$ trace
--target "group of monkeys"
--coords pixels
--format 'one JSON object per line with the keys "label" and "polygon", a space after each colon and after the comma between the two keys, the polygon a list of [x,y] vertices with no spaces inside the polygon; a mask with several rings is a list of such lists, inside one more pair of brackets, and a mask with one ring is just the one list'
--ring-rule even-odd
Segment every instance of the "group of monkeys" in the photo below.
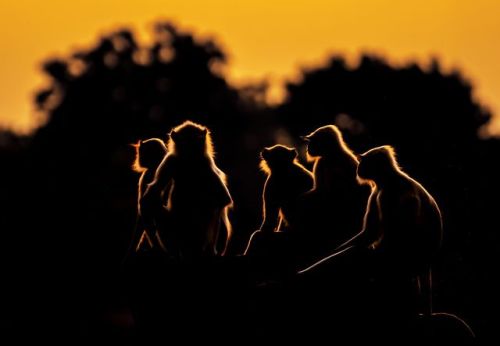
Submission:
{"label": "group of monkeys", "polygon": [[[430,288],[430,269],[433,259],[441,244],[442,232],[442,217],[437,203],[421,184],[402,171],[398,164],[394,149],[390,146],[377,147],[357,156],[347,145],[340,130],[334,125],[326,125],[301,138],[307,143],[307,157],[314,163],[312,172],[299,163],[296,149],[281,145],[265,148],[261,153],[261,167],[267,176],[263,189],[263,221],[260,229],[253,234],[245,254],[251,255],[255,246],[260,246],[256,240],[267,235],[290,234],[302,248],[318,249],[317,254],[323,256],[329,253],[338,253],[354,247],[370,250],[404,266],[425,287]],[[216,166],[210,131],[207,127],[187,121],[171,130],[167,143],[155,137],[136,143],[136,158],[134,169],[141,174],[138,186],[138,224],[134,247],[136,251],[152,248],[162,249],[171,258],[186,260],[225,254],[232,232],[228,213],[233,204],[224,173]]]}

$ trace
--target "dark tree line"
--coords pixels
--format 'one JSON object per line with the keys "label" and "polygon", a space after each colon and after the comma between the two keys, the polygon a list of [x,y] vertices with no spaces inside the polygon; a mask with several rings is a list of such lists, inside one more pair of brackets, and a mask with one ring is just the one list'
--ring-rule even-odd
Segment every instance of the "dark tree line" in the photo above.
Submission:
{"label": "dark tree line", "polygon": [[[499,249],[496,199],[500,191],[496,161],[500,152],[500,143],[497,139],[482,140],[477,132],[492,116],[472,96],[472,87],[459,72],[444,73],[436,60],[427,70],[415,63],[396,68],[377,56],[363,55],[356,66],[348,66],[341,56],[332,57],[326,66],[303,71],[303,81],[287,84],[288,98],[281,106],[269,107],[262,102],[266,84],[239,89],[228,84],[221,71],[226,62],[226,55],[213,41],[199,39],[167,23],[158,23],[155,28],[153,45],[147,46],[138,43],[131,31],[123,30],[101,37],[95,47],[75,52],[69,57],[50,59],[43,64],[43,73],[50,78],[50,87],[36,93],[34,102],[47,119],[30,137],[20,137],[5,131],[0,134],[0,155],[2,162],[0,229],[4,245],[0,257],[9,295],[0,299],[6,307],[6,329],[18,325],[40,325],[40,331],[49,334],[63,326],[68,335],[89,335],[105,327],[107,313],[119,310],[124,303],[119,294],[118,270],[134,227],[137,175],[130,170],[134,152],[130,144],[147,137],[165,137],[170,128],[187,119],[202,123],[212,129],[219,164],[227,174],[235,202],[233,217],[235,240],[230,250],[232,254],[240,253],[248,236],[260,223],[260,191],[264,178],[258,171],[258,153],[263,146],[273,144],[277,133],[286,133],[295,138],[325,124],[334,123],[344,130],[347,142],[356,150],[364,151],[376,145],[391,144],[397,148],[404,168],[421,181],[437,198],[444,212],[445,224],[445,243],[437,278],[437,304],[462,314],[484,335],[492,335],[497,297],[495,255]],[[34,310],[43,317],[35,320],[25,317]]]}

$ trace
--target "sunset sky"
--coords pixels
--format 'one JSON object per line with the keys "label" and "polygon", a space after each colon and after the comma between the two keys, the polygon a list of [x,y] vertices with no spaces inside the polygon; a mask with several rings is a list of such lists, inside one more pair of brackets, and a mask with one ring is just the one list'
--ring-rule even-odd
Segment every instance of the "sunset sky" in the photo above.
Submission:
{"label": "sunset sky", "polygon": [[33,126],[32,95],[44,82],[39,70],[40,62],[52,56],[67,56],[74,48],[87,47],[95,43],[99,34],[109,32],[118,26],[130,26],[145,40],[152,23],[158,19],[172,19],[184,30],[194,30],[198,36],[214,36],[230,56],[228,74],[233,83],[269,77],[278,87],[280,82],[296,75],[299,66],[319,64],[332,52],[345,54],[353,59],[362,51],[381,53],[395,63],[416,60],[425,64],[433,56],[438,56],[446,68],[459,68],[477,89],[476,96],[499,117],[492,131],[500,135],[500,0],[422,0],[413,2],[393,0],[209,0],[0,0],[0,41],[1,45],[0,68],[0,126],[7,126],[25,130]]}

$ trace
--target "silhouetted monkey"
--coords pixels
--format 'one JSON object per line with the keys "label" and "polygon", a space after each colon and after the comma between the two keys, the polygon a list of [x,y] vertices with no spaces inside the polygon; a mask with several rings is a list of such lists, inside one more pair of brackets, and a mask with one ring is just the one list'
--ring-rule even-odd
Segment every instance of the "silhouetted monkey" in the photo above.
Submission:
{"label": "silhouetted monkey", "polygon": [[349,239],[361,229],[363,216],[367,199],[369,194],[369,189],[359,183],[356,177],[358,162],[357,157],[345,142],[339,129],[333,125],[328,125],[319,128],[303,138],[308,143],[307,152],[308,158],[314,162],[313,172],[314,178],[314,188],[304,196],[301,206],[301,215],[297,220],[302,223],[301,228],[304,234],[303,246],[309,247],[308,252],[316,259],[329,253],[342,243]]}
{"label": "silhouetted monkey", "polygon": [[[165,210],[161,201],[163,197],[159,195],[159,200],[154,210],[143,212],[141,201],[149,183],[153,181],[158,167],[167,154],[167,147],[161,139],[153,138],[142,140],[132,146],[135,148],[135,159],[132,169],[140,174],[137,195],[137,220],[130,248],[124,263],[131,280],[128,285],[131,308],[135,323],[141,334],[150,335],[157,316],[158,296],[152,293],[158,284],[151,273],[155,273],[160,263],[159,259],[163,257],[164,247],[157,228],[156,222],[164,218]],[[155,222],[148,222],[148,218],[154,219]],[[159,254],[156,250],[160,250]]]}
{"label": "silhouetted monkey", "polygon": [[140,201],[146,190],[148,184],[154,180],[155,174],[158,167],[165,157],[167,153],[167,148],[162,140],[157,138],[151,138],[137,143],[133,145],[136,151],[135,160],[133,166],[133,170],[141,174],[138,182],[137,203],[137,224],[132,244],[133,248],[136,252],[142,249],[152,249],[155,245],[163,249],[163,245],[156,229],[152,229],[147,227],[143,220]]}
{"label": "silhouetted monkey", "polygon": [[[162,238],[169,254],[175,258],[186,259],[224,254],[231,235],[231,227],[228,216],[228,210],[232,203],[232,199],[226,185],[226,175],[215,165],[213,147],[210,132],[207,127],[187,121],[172,130],[168,144],[168,152],[156,172],[154,181],[149,185],[141,203],[148,211],[156,208],[155,204],[159,200],[162,193],[167,193],[167,202],[168,220],[161,230]],[[220,228],[225,225],[226,233],[225,239],[220,239]]]}
{"label": "silhouetted monkey", "polygon": [[297,159],[298,154],[295,149],[280,145],[276,145],[265,149],[261,153],[261,169],[267,174],[267,178],[264,187],[262,196],[263,200],[263,221],[260,231],[265,232],[281,231],[282,223],[290,224],[290,220],[295,216],[297,205],[297,198],[313,188],[314,180],[312,173],[299,163]]}
{"label": "silhouetted monkey", "polygon": [[360,181],[367,182],[373,186],[366,210],[362,232],[345,245],[357,244],[375,250],[383,256],[386,265],[411,276],[417,278],[422,297],[427,300],[424,307],[426,315],[431,313],[431,290],[432,286],[430,269],[434,258],[441,244],[442,234],[442,221],[440,209],[434,199],[425,189],[422,185],[402,171],[397,162],[394,149],[390,146],[382,146],[370,150],[360,156],[360,162],[357,172]]}
{"label": "silhouetted monkey", "polygon": [[278,232],[286,228],[293,230],[298,212],[298,198],[313,187],[314,179],[312,173],[299,163],[296,150],[282,145],[277,145],[264,149],[261,153],[261,168],[267,176],[262,195],[263,207],[263,221],[259,231],[254,232],[249,240],[245,254],[265,256],[271,261],[271,258],[280,257],[285,260],[283,251],[287,251],[289,236]]}

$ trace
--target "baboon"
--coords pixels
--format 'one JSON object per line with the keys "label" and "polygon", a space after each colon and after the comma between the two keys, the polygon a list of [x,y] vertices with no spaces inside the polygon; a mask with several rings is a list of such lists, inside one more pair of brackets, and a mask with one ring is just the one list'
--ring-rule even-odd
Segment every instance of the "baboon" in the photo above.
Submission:
{"label": "baboon", "polygon": [[370,183],[373,187],[366,210],[362,232],[348,244],[357,244],[375,250],[382,255],[387,266],[395,268],[403,274],[407,274],[416,279],[422,298],[426,300],[424,313],[430,314],[432,306],[430,301],[432,284],[430,271],[433,260],[441,245],[442,233],[442,219],[440,210],[435,200],[421,184],[402,171],[397,162],[394,148],[390,146],[382,146],[370,150],[360,156],[360,162],[357,172],[360,181]]}
{"label": "baboon", "polygon": [[151,249],[156,246],[163,249],[163,245],[156,229],[148,228],[143,219],[140,201],[146,190],[148,184],[154,180],[155,174],[158,167],[167,153],[167,148],[164,142],[158,138],[151,138],[146,140],[142,140],[133,145],[136,151],[135,160],[133,166],[133,170],[141,174],[138,182],[137,203],[137,223],[135,232],[133,237],[132,246],[136,252],[142,249]]}
{"label": "baboon", "polygon": [[351,149],[347,146],[339,129],[333,125],[328,125],[319,128],[303,138],[307,143],[307,153],[309,160],[314,162],[313,172],[314,178],[314,188],[305,195],[301,204],[299,221],[304,234],[304,244],[309,247],[308,251],[313,255],[311,259],[317,259],[331,252],[338,246],[357,233],[362,225],[362,221],[369,190],[356,180],[356,171],[358,164],[358,159]]}
{"label": "baboon", "polygon": [[262,196],[263,202],[263,222],[260,231],[267,232],[280,231],[284,224],[289,226],[291,221],[296,214],[297,202],[297,198],[312,188],[314,183],[314,179],[312,173],[299,163],[297,159],[298,154],[296,150],[282,145],[277,145],[264,149],[261,153],[261,169],[266,173],[267,177],[264,187]]}
{"label": "baboon", "polygon": [[285,262],[288,253],[294,250],[291,244],[290,234],[283,234],[282,231],[286,229],[288,233],[293,232],[297,223],[296,219],[299,213],[299,198],[313,187],[314,181],[312,173],[299,163],[297,158],[298,154],[296,150],[282,145],[277,145],[264,149],[261,153],[261,159],[260,167],[267,176],[262,195],[263,207],[263,221],[259,231],[253,232],[244,254],[259,255],[265,257],[269,260],[273,258],[279,258]]}
{"label": "baboon", "polygon": [[[213,145],[209,128],[187,121],[171,130],[168,145],[168,152],[158,168],[154,180],[148,187],[144,196],[141,201],[142,207],[148,211],[154,210],[163,193],[167,195],[167,202],[165,207],[168,217],[161,230],[161,234],[168,254],[176,259],[193,259],[202,256],[211,256],[224,254],[231,235],[231,226],[228,216],[228,211],[233,202],[226,184],[226,175],[215,165]],[[222,224],[225,228],[226,232],[225,238],[221,238],[220,231]]]}

